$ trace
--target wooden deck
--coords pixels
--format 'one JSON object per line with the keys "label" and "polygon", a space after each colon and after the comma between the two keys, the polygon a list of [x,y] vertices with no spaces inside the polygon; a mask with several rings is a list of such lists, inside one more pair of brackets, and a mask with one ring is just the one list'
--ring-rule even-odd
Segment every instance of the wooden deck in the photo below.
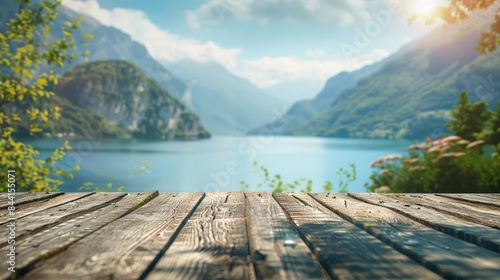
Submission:
{"label": "wooden deck", "polygon": [[[152,191],[143,193],[17,193],[15,199],[15,220],[10,220],[7,193],[0,194],[0,222],[4,232],[0,245],[0,254],[3,258],[0,279],[275,279],[500,279],[500,194],[435,194],[402,195],[321,193],[317,194],[291,193],[271,194],[264,192],[184,193],[161,193]],[[9,271],[9,255],[15,245],[15,274]],[[8,235],[12,229],[15,234],[15,244],[8,244]]]}

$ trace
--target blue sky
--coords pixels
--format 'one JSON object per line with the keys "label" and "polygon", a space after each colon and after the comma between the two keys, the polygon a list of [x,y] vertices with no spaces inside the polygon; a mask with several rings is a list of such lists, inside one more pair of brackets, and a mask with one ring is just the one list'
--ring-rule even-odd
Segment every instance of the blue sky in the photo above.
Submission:
{"label": "blue sky", "polygon": [[277,85],[303,81],[320,88],[328,78],[343,70],[354,70],[383,58],[396,51],[406,43],[428,32],[432,27],[427,27],[420,23],[408,26],[407,19],[412,12],[422,12],[430,6],[435,5],[435,1],[421,1],[417,4],[409,0],[229,0],[186,0],[182,1],[134,0],[63,0],[64,5],[75,10],[94,17],[102,23],[120,29],[145,45],[153,56],[159,60],[173,62],[183,59],[190,59],[198,61],[213,60],[223,65],[234,73],[250,80],[259,87],[266,89]]}

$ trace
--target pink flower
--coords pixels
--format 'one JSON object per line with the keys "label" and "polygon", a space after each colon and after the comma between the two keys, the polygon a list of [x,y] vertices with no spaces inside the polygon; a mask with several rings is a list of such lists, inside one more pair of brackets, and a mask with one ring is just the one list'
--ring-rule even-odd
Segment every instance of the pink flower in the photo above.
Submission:
{"label": "pink flower", "polygon": [[371,167],[373,167],[382,163],[386,161],[399,160],[403,158],[402,156],[398,155],[386,155],[382,157],[373,162],[372,161]]}
{"label": "pink flower", "polygon": [[420,158],[414,158],[412,159],[403,159],[402,162],[404,164],[412,164],[420,161]]}
{"label": "pink flower", "polygon": [[473,142],[467,145],[466,149],[471,149],[478,146],[482,145],[486,142],[482,140],[478,140],[478,141]]}
{"label": "pink flower", "polygon": [[455,153],[445,153],[441,155],[437,158],[434,160],[432,161],[435,163],[439,161],[439,160],[443,158],[456,157],[464,156],[466,154],[462,152],[457,152]]}
{"label": "pink flower", "polygon": [[407,149],[406,150],[406,151],[417,150],[421,150],[423,151],[429,149],[430,146],[427,144],[422,144],[420,145],[412,145]]}
{"label": "pink flower", "polygon": [[445,142],[458,141],[462,139],[461,137],[453,135],[454,136],[449,136],[442,139],[443,142]]}

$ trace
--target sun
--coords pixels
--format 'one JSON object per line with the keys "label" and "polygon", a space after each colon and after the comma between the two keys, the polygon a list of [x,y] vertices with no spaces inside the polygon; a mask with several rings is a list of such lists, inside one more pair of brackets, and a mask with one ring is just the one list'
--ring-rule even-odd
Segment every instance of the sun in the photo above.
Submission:
{"label": "sun", "polygon": [[427,17],[432,15],[437,7],[441,4],[442,1],[434,0],[425,0],[423,1],[415,1],[414,4],[414,11],[417,15]]}

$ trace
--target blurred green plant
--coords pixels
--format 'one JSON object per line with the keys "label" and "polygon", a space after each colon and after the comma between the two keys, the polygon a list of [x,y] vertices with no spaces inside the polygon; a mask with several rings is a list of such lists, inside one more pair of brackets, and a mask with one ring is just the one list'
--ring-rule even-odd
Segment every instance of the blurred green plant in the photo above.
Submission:
{"label": "blurred green plant", "polygon": [[[109,182],[106,186],[106,187],[101,188],[97,187],[92,188],[92,186],[95,184],[92,182],[85,182],[81,187],[80,185],[79,190],[91,191],[100,192],[107,192],[112,191],[113,187],[113,183]],[[117,186],[116,189],[117,192],[121,192],[124,190],[124,186],[120,185],[122,186]]]}
{"label": "blurred green plant", "polygon": [[135,171],[129,171],[129,174],[140,174],[143,176],[150,173],[150,169],[152,166],[152,164],[145,161],[142,161],[142,165],[135,166]]}
{"label": "blurred green plant", "polygon": [[407,149],[409,155],[403,156],[395,155],[385,156],[371,163],[376,170],[371,176],[372,184],[367,187],[369,191],[384,192],[500,192],[500,158],[498,154],[500,147],[500,100],[495,115],[487,111],[484,102],[471,103],[466,93],[461,93],[459,100],[459,105],[453,108],[449,127],[456,135],[450,136],[436,140],[428,138],[421,144],[414,144]]}
{"label": "blurred green plant", "polygon": [[[282,176],[278,174],[271,175],[268,170],[264,165],[260,165],[256,162],[254,162],[252,168],[252,173],[258,175],[262,178],[261,182],[257,184],[257,187],[266,187],[270,189],[271,193],[278,193],[294,191],[300,188],[300,192],[309,193],[312,191],[313,183],[312,179],[302,178],[289,183],[283,181]],[[356,171],[355,164],[351,163],[349,166],[351,171],[341,168],[336,172],[339,179],[338,188],[338,192],[343,193],[347,193],[349,184],[356,180]],[[334,184],[330,181],[326,181],[321,188],[326,192],[332,192],[334,188]],[[244,191],[250,189],[250,186],[244,180],[239,182],[240,188]]]}
{"label": "blurred green plant", "polygon": [[[55,149],[51,156],[44,159],[37,158],[39,151],[30,145],[12,138],[20,124],[24,123],[29,129],[29,135],[36,135],[42,132],[41,126],[59,118],[61,114],[61,107],[53,106],[50,110],[39,108],[39,99],[46,99],[54,97],[54,92],[48,88],[50,84],[57,84],[58,78],[53,69],[47,73],[35,74],[42,64],[60,67],[76,58],[77,45],[73,36],[83,18],[75,18],[72,22],[68,21],[63,24],[61,37],[50,40],[51,26],[58,14],[58,9],[62,2],[53,0],[32,1],[28,0],[17,0],[20,4],[16,17],[8,20],[0,36],[0,152],[0,174],[6,174],[10,170],[15,172],[17,189],[33,191],[51,191],[56,189],[63,183],[59,178],[73,178],[72,171],[76,171],[80,168],[66,169],[60,168],[56,163],[61,161],[71,148],[67,140],[62,147]],[[7,185],[7,176],[1,175],[0,180],[0,191],[6,191]],[[85,45],[93,36],[84,34],[79,45]],[[85,58],[88,54],[87,50],[81,54]]]}

